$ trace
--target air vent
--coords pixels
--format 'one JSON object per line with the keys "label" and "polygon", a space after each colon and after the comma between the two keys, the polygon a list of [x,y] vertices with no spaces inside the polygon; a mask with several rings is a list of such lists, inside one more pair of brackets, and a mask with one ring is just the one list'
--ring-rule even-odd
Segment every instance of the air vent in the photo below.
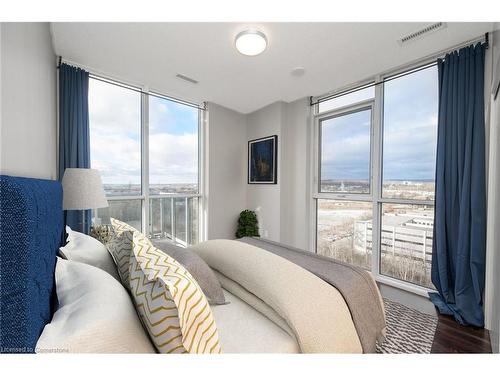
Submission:
{"label": "air vent", "polygon": [[438,22],[431,25],[425,27],[419,30],[402,37],[397,41],[402,45],[403,45],[407,43],[423,37],[424,36],[430,33],[438,31],[446,27],[446,23],[442,22]]}
{"label": "air vent", "polygon": [[198,81],[194,79],[184,75],[180,74],[176,74],[176,77],[187,82],[194,84],[198,84]]}

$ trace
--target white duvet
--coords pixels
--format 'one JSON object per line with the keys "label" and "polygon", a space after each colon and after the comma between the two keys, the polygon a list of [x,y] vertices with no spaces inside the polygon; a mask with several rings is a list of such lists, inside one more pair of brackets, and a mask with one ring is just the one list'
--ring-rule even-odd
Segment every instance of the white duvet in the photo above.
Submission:
{"label": "white duvet", "polygon": [[[191,247],[211,268],[222,274],[221,280],[222,286],[233,294],[237,293],[238,297],[263,314],[277,326],[294,338],[301,353],[362,353],[362,347],[346,302],[338,290],[308,271],[281,257],[251,245],[237,241],[225,240],[210,240]],[[248,338],[242,335],[230,340],[243,347]],[[225,324],[224,317],[217,319],[217,306],[214,310],[218,327]],[[243,321],[247,317],[242,313],[239,320]],[[227,352],[223,342],[222,351]],[[242,352],[235,345],[235,351]],[[261,340],[268,338],[264,335]]]}

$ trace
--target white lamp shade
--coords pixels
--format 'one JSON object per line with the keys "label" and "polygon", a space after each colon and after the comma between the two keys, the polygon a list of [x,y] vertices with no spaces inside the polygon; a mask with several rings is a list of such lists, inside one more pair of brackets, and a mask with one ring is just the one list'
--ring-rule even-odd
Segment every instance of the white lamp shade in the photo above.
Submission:
{"label": "white lamp shade", "polygon": [[98,171],[94,169],[80,168],[66,168],[62,179],[63,195],[63,210],[82,210],[108,207],[108,202],[105,195],[100,176]]}

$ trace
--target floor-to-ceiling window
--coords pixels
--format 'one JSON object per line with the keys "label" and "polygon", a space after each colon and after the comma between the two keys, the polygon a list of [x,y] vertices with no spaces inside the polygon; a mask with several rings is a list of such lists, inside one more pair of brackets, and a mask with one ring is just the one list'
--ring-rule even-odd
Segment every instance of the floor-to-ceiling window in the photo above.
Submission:
{"label": "floor-to-ceiling window", "polygon": [[131,89],[95,79],[89,79],[89,113],[90,135],[91,167],[99,170],[110,208],[96,210],[97,217],[101,219],[108,216],[122,220],[142,231],[142,209],[144,202],[141,180],[142,173],[141,100],[141,93]]}
{"label": "floor-to-ceiling window", "polygon": [[372,221],[371,150],[372,138],[373,98],[358,103],[337,109],[329,116],[322,117],[319,121],[320,154],[319,175],[319,191],[317,199],[317,249],[318,253],[367,268],[371,268],[371,231],[367,233],[367,223]]}
{"label": "floor-to-ceiling window", "polygon": [[438,81],[437,66],[393,77],[383,85],[382,160],[381,172],[382,182],[380,216],[380,273],[404,281],[432,288],[430,277],[432,250],[437,133],[438,97]]}
{"label": "floor-to-ceiling window", "polygon": [[201,174],[200,169],[200,126],[201,108],[175,101],[156,93],[145,93],[137,88],[91,76],[89,83],[89,100],[91,159],[91,167],[100,171],[104,187],[109,203],[109,208],[99,209],[94,213],[94,219],[97,223],[109,221],[110,216],[126,222],[143,231],[152,237],[185,245],[198,242],[200,237]]}
{"label": "floor-to-ceiling window", "polygon": [[150,235],[156,238],[173,239],[183,244],[197,242],[199,227],[198,217],[199,195],[199,109],[180,104],[158,96],[150,96],[149,101],[149,201]]}
{"label": "floor-to-ceiling window", "polygon": [[319,101],[315,108],[315,127],[317,176],[314,180],[314,202],[316,209],[316,218],[314,235],[317,253],[360,266],[371,271],[380,278],[389,278],[395,282],[409,283],[432,289],[430,272],[434,210],[434,191],[438,96],[437,67],[432,64],[392,75],[380,76],[373,82],[340,96]]}

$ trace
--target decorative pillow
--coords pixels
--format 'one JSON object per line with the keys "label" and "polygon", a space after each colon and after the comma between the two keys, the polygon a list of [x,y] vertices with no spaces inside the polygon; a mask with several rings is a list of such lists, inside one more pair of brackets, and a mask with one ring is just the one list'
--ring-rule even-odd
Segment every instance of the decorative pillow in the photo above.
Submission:
{"label": "decorative pillow", "polygon": [[105,245],[104,245],[95,238],[73,230],[68,226],[66,226],[66,233],[68,234],[67,243],[64,247],[60,247],[59,254],[64,258],[68,260],[75,261],[91,265],[107,272],[117,280],[120,281],[116,266],[112,258]]}
{"label": "decorative pillow", "polygon": [[[109,252],[112,256],[117,267],[123,285],[130,290],[129,268],[130,258],[132,251],[133,244],[132,243],[132,233],[137,231],[135,228],[114,218],[109,218],[113,227],[113,232],[109,240],[106,245]],[[150,241],[144,237],[146,241]]]}
{"label": "decorative pillow", "polygon": [[163,251],[184,266],[195,279],[203,291],[209,301],[210,304],[216,304],[218,305],[226,303],[225,297],[222,288],[218,279],[214,272],[200,256],[188,248],[182,248],[178,246],[161,241],[153,240],[152,242],[154,246]]}
{"label": "decorative pillow", "polygon": [[136,231],[133,235],[133,254],[130,260],[130,278],[132,295],[139,313],[149,332],[151,338],[157,349],[162,353],[221,353],[216,325],[208,302],[201,289],[188,271],[174,259],[155,247],[140,233]]}
{"label": "decorative pillow", "polygon": [[58,257],[55,272],[55,278],[59,307],[53,316],[52,320],[44,329],[37,343],[36,352],[41,353],[67,352],[72,353],[156,353],[155,349],[142,326],[128,294],[121,284],[107,273],[95,267],[78,262],[68,261]]}

